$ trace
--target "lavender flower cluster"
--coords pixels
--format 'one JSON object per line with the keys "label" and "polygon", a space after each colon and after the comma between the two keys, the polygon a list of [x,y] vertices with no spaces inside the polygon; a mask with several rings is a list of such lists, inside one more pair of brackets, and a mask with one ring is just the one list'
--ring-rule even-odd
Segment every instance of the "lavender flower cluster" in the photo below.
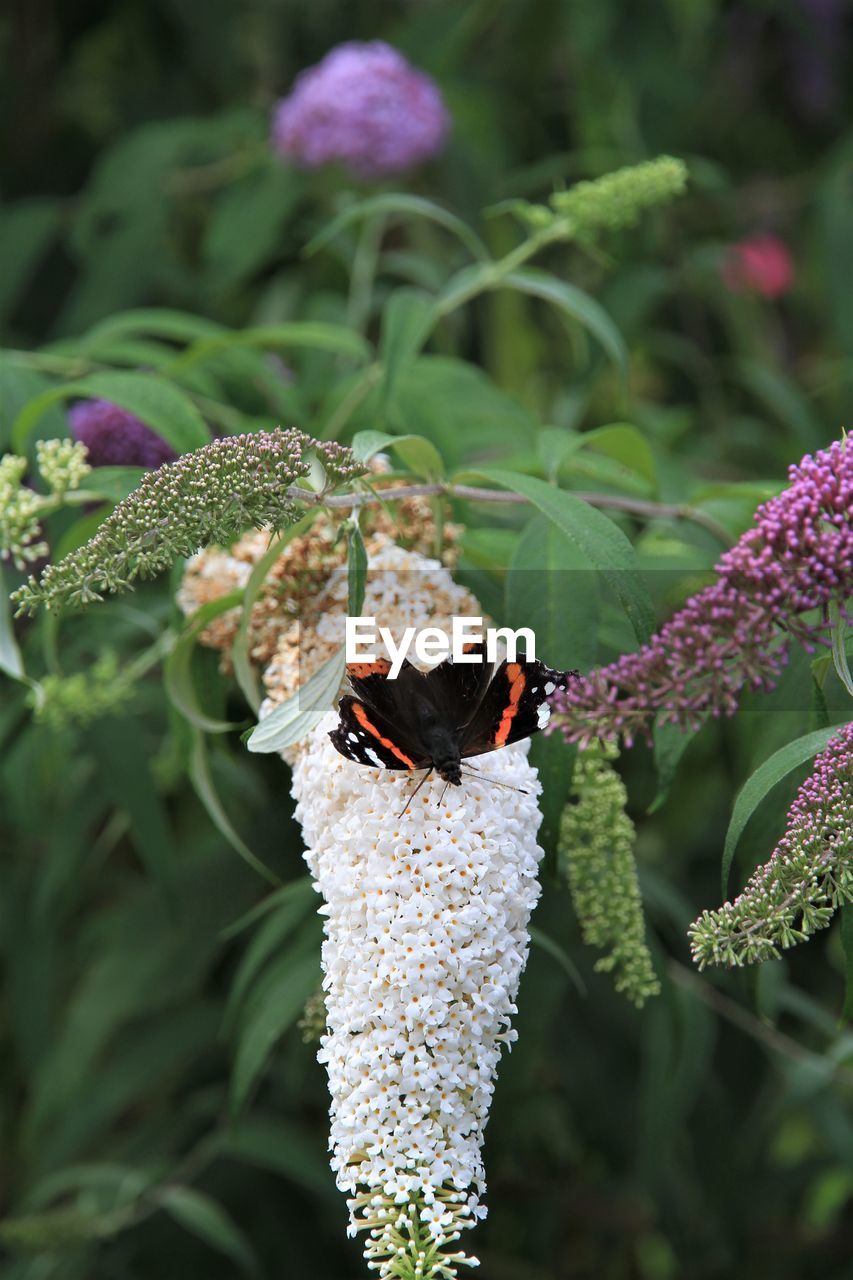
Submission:
{"label": "lavender flower cluster", "polygon": [[587,679],[555,694],[551,731],[557,727],[569,741],[581,743],[622,737],[628,746],[639,734],[648,738],[653,721],[697,729],[706,716],[732,715],[744,688],[767,689],[774,685],[786,662],[793,638],[810,649],[826,640],[825,606],[836,601],[842,608],[853,592],[853,449],[843,440],[790,468],[788,489],[758,509],[754,526],[717,562],[718,581],[694,596],[643,648],[591,673]]}
{"label": "lavender flower cluster", "polygon": [[177,455],[170,445],[132,413],[107,400],[98,399],[80,402],[71,409],[69,415],[69,425],[73,438],[87,447],[88,461],[92,466],[127,465],[154,469],[167,462],[174,461]]}
{"label": "lavender flower cluster", "polygon": [[768,862],[754,873],[742,894],[713,912],[705,911],[690,928],[693,958],[701,968],[709,964],[740,965],[769,959],[828,925],[836,907],[853,899],[853,830],[850,819],[853,808],[853,721],[839,730],[816,760],[814,770],[801,787],[789,812],[787,830]]}
{"label": "lavender flower cluster", "polygon": [[403,172],[440,152],[451,124],[438,87],[427,75],[411,66],[398,51],[381,41],[343,43],[332,50],[321,62],[301,73],[289,95],[276,104],[271,142],[278,153],[311,169],[339,161],[357,178],[372,179]]}

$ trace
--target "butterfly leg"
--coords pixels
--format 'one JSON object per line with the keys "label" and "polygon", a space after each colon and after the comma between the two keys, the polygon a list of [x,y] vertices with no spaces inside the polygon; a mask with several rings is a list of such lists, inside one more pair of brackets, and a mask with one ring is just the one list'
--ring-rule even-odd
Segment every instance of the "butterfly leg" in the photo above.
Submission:
{"label": "butterfly leg", "polygon": [[398,816],[398,820],[404,816],[416,796],[428,779],[433,771],[432,765],[426,772],[424,776],[416,786],[409,796],[404,808]]}

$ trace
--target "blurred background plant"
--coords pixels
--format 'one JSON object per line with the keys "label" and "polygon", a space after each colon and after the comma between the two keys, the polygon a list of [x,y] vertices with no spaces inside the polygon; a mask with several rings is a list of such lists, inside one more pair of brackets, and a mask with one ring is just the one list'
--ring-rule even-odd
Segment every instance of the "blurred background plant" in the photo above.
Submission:
{"label": "blurred background plant", "polygon": [[[3,469],[4,537],[53,560],[78,548],[151,465],[222,435],[286,424],[345,442],[364,429],[421,436],[393,452],[409,479],[492,465],[597,497],[633,542],[660,620],[681,606],[802,454],[827,446],[848,420],[853,380],[853,186],[848,14],[842,0],[659,1],[631,22],[616,0],[435,0],[189,5],[170,0],[10,3],[0,18],[4,128],[0,133],[0,448],[26,460]],[[173,601],[181,569],[78,617],[0,625],[0,666],[12,676],[0,701],[0,943],[3,955],[2,1274],[12,1280],[260,1275],[356,1280],[363,1267],[326,1162],[327,1096],[304,1012],[319,936],[282,762],[245,753],[253,677],[234,649],[236,686],[197,637],[262,585],[239,569],[233,589],[186,627]],[[503,1062],[486,1148],[490,1214],[475,1243],[485,1280],[709,1280],[717,1277],[847,1280],[853,1254],[853,1039],[842,1015],[849,921],[753,971],[692,970],[687,925],[720,900],[719,865],[736,788],[786,743],[850,717],[842,663],[797,651],[773,693],[746,695],[736,720],[707,724],[689,743],[664,733],[607,764],[608,796],[627,788],[629,825],[618,803],[612,836],[622,860],[634,826],[649,950],[663,992],[636,1011],[597,970],[556,860],[560,812],[571,786],[568,747],[552,738],[536,748],[550,791],[542,837],[550,863],[511,1056]],[[549,662],[588,669],[636,646],[630,625],[543,517],[524,508],[453,501],[459,573],[495,618],[536,627]],[[343,41],[385,39],[437,84],[451,123],[418,136],[410,168],[390,162],[368,176],[338,139],[339,164],[300,168],[273,146],[273,117],[297,75]],[[590,238],[574,184],[662,154],[688,162],[690,187],[677,201]],[[742,884],[783,835],[786,809],[810,766],[804,762],[781,778],[743,830],[732,875]],[[53,444],[73,437],[91,448],[89,474]],[[633,913],[636,889],[626,871],[619,882]],[[23,577],[7,558],[7,587]]]}

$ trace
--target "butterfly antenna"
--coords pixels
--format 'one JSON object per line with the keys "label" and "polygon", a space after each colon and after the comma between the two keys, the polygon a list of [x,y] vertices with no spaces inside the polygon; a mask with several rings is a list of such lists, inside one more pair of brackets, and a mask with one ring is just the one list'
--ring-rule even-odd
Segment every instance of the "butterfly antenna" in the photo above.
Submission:
{"label": "butterfly antenna", "polygon": [[432,765],[426,772],[423,777],[410,794],[407,800],[405,807],[397,817],[397,820],[401,819],[408,810],[412,802],[418,793],[430,776],[433,770]]}
{"label": "butterfly antenna", "polygon": [[515,791],[520,794],[527,795],[530,793],[522,788],[517,787],[481,773],[478,770],[462,768],[462,772],[475,777],[480,781]]}

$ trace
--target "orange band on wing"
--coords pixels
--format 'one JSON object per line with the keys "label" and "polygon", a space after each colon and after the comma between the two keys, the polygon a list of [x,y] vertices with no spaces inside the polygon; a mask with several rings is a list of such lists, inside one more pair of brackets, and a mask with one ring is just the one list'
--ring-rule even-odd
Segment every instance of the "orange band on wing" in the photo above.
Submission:
{"label": "orange band on wing", "polygon": [[405,764],[407,768],[415,769],[415,763],[399,749],[395,745],[391,740],[383,737],[377,728],[371,722],[363,705],[357,701],[352,701],[352,712],[362,727],[376,738],[379,743]]}
{"label": "orange band on wing", "polygon": [[389,661],[385,659],[380,659],[373,662],[347,664],[346,670],[349,677],[353,677],[359,679],[364,679],[372,675],[387,676],[390,670],[391,665]]}
{"label": "orange band on wing", "polygon": [[522,666],[517,663],[507,665],[506,674],[510,682],[509,701],[508,706],[504,712],[494,740],[495,746],[501,746],[505,744],[511,730],[513,720],[518,712],[519,701],[526,685],[526,677]]}

